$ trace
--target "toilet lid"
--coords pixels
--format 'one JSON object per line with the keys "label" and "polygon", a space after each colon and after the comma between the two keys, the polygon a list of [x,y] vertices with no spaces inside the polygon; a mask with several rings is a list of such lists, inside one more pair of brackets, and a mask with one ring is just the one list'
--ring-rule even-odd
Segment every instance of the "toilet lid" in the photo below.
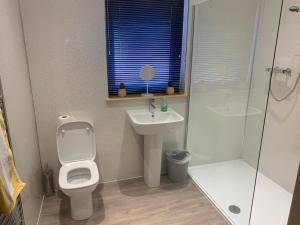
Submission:
{"label": "toilet lid", "polygon": [[96,147],[94,130],[93,126],[89,123],[84,121],[76,121],[74,122],[69,122],[65,123],[58,127],[57,134],[57,148],[59,160],[62,164],[79,161],[88,160],[94,160],[96,155]]}

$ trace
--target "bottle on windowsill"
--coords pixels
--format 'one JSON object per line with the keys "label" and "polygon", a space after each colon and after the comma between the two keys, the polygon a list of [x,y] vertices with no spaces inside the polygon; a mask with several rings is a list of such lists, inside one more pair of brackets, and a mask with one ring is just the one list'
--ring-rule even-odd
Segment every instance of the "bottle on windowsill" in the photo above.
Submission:
{"label": "bottle on windowsill", "polygon": [[161,107],[161,112],[167,112],[168,110],[168,106],[167,97],[165,96],[164,95],[163,100]]}

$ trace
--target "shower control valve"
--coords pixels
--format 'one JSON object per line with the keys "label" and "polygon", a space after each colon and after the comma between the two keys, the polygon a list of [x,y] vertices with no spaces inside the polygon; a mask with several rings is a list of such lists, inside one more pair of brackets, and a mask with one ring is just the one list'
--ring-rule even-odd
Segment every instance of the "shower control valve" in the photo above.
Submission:
{"label": "shower control valve", "polygon": [[292,70],[289,68],[284,69],[277,66],[273,68],[266,68],[266,71],[271,73],[271,72],[279,74],[283,74],[288,76],[290,77],[292,73]]}

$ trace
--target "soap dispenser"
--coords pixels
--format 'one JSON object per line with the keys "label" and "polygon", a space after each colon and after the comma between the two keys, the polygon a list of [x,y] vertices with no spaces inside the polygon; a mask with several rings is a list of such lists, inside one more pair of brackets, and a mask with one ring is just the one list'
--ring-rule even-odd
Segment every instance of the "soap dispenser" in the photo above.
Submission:
{"label": "soap dispenser", "polygon": [[163,112],[167,112],[168,110],[168,106],[167,97],[165,96],[164,95],[161,107],[161,111]]}

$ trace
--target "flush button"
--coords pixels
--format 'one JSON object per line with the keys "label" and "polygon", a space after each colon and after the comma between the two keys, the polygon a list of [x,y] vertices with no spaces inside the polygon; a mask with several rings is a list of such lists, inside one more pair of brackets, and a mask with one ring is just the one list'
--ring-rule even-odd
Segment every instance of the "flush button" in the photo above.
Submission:
{"label": "flush button", "polygon": [[61,130],[62,137],[64,137],[65,133],[65,130]]}

